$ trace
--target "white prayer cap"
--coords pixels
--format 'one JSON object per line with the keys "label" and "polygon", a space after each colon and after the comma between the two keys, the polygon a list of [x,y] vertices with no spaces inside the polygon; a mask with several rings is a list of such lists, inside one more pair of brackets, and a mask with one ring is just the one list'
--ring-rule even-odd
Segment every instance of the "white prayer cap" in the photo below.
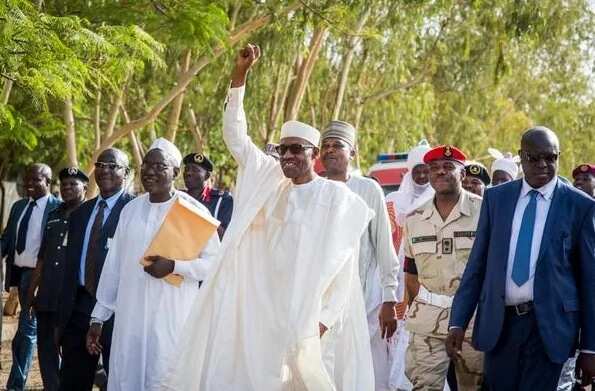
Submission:
{"label": "white prayer cap", "polygon": [[290,137],[296,137],[301,138],[311,143],[312,145],[317,146],[319,145],[320,137],[320,132],[313,127],[304,123],[295,120],[291,120],[284,123],[281,128],[281,133],[280,138],[282,139]]}
{"label": "white prayer cap", "polygon": [[518,155],[513,157],[512,153],[508,152],[504,154],[498,150],[494,148],[488,148],[488,153],[495,159],[491,167],[491,175],[493,176],[494,172],[498,170],[504,171],[510,175],[513,179],[517,179],[520,169],[518,165],[520,159]]}
{"label": "white prayer cap", "polygon": [[164,152],[170,156],[175,167],[180,167],[182,161],[182,157],[181,153],[177,147],[171,142],[164,138],[158,138],[150,145],[149,151],[156,149],[158,149]]}
{"label": "white prayer cap", "polygon": [[408,152],[407,163],[408,170],[411,171],[416,165],[424,164],[424,159],[423,161],[424,156],[431,148],[427,140],[423,138],[417,145]]}

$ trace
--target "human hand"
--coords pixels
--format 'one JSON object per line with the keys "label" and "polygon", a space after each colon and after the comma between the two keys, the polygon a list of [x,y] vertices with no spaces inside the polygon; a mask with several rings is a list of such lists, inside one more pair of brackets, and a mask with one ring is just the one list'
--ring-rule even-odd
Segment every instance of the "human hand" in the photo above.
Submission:
{"label": "human hand", "polygon": [[152,277],[160,279],[172,273],[173,273],[175,264],[174,261],[157,255],[158,256],[149,256],[145,257],[145,260],[151,262],[150,265],[144,266],[144,271],[151,275]]}
{"label": "human hand", "polygon": [[388,339],[392,337],[397,328],[397,317],[396,302],[384,302],[381,307],[378,315],[381,334],[381,339]]}
{"label": "human hand", "polygon": [[86,341],[86,346],[89,354],[94,355],[99,355],[102,351],[102,346],[100,342],[100,338],[102,333],[102,324],[98,323],[92,323],[87,334]]}
{"label": "human hand", "polygon": [[234,69],[232,73],[232,88],[239,87],[245,84],[247,74],[253,64],[257,62],[261,55],[261,50],[257,45],[249,44],[247,46],[240,50],[237,57],[236,57]]}
{"label": "human hand", "polygon": [[465,333],[463,329],[458,327],[454,327],[449,330],[448,335],[445,342],[447,354],[452,360],[457,361],[461,354],[462,349],[462,345],[464,338]]}
{"label": "human hand", "polygon": [[591,384],[595,378],[595,354],[581,352],[578,357],[576,362],[576,366],[575,373],[577,381],[580,381],[581,386],[585,387],[591,385]]}

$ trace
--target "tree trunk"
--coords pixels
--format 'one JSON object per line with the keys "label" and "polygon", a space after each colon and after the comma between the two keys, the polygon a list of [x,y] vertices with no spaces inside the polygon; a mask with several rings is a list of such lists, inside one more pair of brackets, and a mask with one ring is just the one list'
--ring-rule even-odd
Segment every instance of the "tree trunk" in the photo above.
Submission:
{"label": "tree trunk", "polygon": [[[185,95],[185,88],[173,101],[171,107],[168,118],[166,137],[169,141],[174,142],[179,124],[179,121],[182,109],[184,99]],[[182,74],[187,73],[190,66],[191,56],[191,50],[189,49],[184,52],[180,64],[180,70],[178,75],[178,79]]]}
{"label": "tree trunk", "polygon": [[[100,149],[95,151],[90,161],[94,162],[99,154],[99,151],[112,146],[119,139],[125,136],[130,132],[148,125],[154,121],[162,111],[179,93],[183,91],[192,80],[195,75],[207,65],[221,55],[227,48],[231,47],[250,34],[271,22],[273,15],[269,14],[243,24],[230,34],[227,43],[218,45],[212,52],[210,57],[206,55],[201,56],[197,62],[191,66],[189,70],[178,78],[177,84],[157,103],[143,116],[126,124],[121,127],[110,136],[105,138],[102,142]],[[299,1],[294,1],[282,11],[276,14],[277,17],[287,14],[299,8],[304,5]],[[86,171],[91,175],[94,171],[94,167],[91,163]]]}
{"label": "tree trunk", "polygon": [[195,113],[192,107],[188,107],[188,117],[190,124],[189,129],[193,137],[195,143],[196,153],[202,153],[203,151],[204,140],[197,121]]}
{"label": "tree trunk", "polygon": [[294,84],[291,93],[288,98],[288,102],[286,112],[286,120],[295,120],[298,116],[300,107],[304,96],[306,87],[326,36],[328,28],[326,26],[322,26],[315,29],[309,45],[308,55],[301,64]]}
{"label": "tree trunk", "polygon": [[13,84],[13,81],[9,79],[5,79],[2,92],[1,99],[2,104],[6,105],[8,102],[12,88]]}
{"label": "tree trunk", "polygon": [[75,123],[73,111],[73,107],[72,100],[69,98],[64,101],[64,119],[66,130],[66,147],[68,160],[67,164],[71,167],[77,167],[78,165],[76,146],[75,127]]}
{"label": "tree trunk", "polygon": [[332,120],[339,120],[342,105],[347,87],[349,74],[355,51],[358,45],[361,41],[360,35],[370,14],[371,7],[366,7],[358,22],[354,35],[349,39],[347,51],[344,58],[335,103],[332,116]]}
{"label": "tree trunk", "polygon": [[101,127],[100,123],[101,115],[101,90],[98,89],[96,96],[95,105],[94,117],[95,139],[95,145],[94,147],[96,150],[100,148],[101,144]]}
{"label": "tree trunk", "polygon": [[[107,126],[105,132],[105,138],[109,138],[113,135],[115,127],[116,126],[119,113],[123,100],[123,91],[119,91],[116,96],[112,105],[110,109],[110,112],[108,116]],[[104,149],[106,148],[101,148]]]}

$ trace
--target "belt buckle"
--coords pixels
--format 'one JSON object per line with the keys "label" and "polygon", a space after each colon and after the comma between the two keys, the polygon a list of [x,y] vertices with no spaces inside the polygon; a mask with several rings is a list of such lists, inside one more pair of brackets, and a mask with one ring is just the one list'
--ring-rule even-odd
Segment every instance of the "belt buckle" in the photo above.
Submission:
{"label": "belt buckle", "polygon": [[[523,316],[529,313],[530,312],[530,308],[525,303],[514,306],[515,310],[515,311],[518,316]],[[519,308],[522,306],[528,308],[525,310],[524,311]]]}

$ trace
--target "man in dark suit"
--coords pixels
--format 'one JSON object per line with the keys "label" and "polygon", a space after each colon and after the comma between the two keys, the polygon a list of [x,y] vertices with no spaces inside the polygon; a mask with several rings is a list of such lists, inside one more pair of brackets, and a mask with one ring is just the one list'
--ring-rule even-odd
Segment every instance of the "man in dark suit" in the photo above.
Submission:
{"label": "man in dark suit", "polygon": [[[6,256],[6,272],[5,287],[7,291],[14,286],[18,288],[19,301],[21,308],[28,308],[27,295],[33,271],[35,268],[48,213],[59,205],[60,201],[49,193],[52,176],[52,171],[48,165],[37,163],[27,168],[24,178],[24,185],[27,197],[16,202],[11,209],[7,226],[2,236],[2,254]],[[23,390],[33,358],[33,354],[36,342],[36,319],[26,311],[20,311],[17,331],[12,342],[12,366],[6,387],[9,390]]]}
{"label": "man in dark suit", "polygon": [[[102,151],[95,164],[95,178],[100,192],[99,196],[82,204],[70,217],[65,267],[62,288],[59,299],[56,338],[62,350],[62,363],[60,371],[60,389],[76,391],[91,390],[99,356],[89,354],[86,349],[86,335],[89,328],[92,311],[96,301],[95,294],[104,261],[117,226],[121,210],[134,197],[124,191],[125,181],[129,174],[128,158],[122,151],[113,148]],[[113,322],[113,318],[104,325],[102,344],[104,348],[102,358],[107,373],[109,362],[109,352]]]}
{"label": "man in dark suit", "polygon": [[454,299],[450,321],[449,335],[446,342],[449,354],[457,360],[465,329],[477,306],[472,343],[480,350],[485,352],[485,368],[486,384],[490,390],[555,390],[563,363],[579,349],[577,368],[584,385],[589,384],[595,373],[595,202],[583,193],[569,186],[557,177],[559,152],[558,137],[546,127],[537,127],[527,130],[522,138],[520,154],[525,178],[486,190],[483,202],[474,246],[459,288]]}

